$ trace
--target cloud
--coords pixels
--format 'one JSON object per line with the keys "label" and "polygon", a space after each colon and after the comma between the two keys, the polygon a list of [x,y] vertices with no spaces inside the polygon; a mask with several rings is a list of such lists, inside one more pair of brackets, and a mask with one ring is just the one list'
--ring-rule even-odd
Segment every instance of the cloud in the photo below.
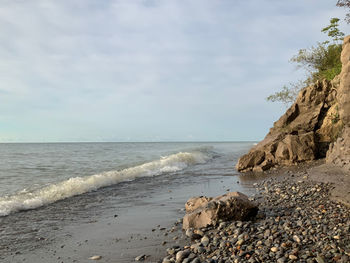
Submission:
{"label": "cloud", "polygon": [[328,23],[330,17],[344,17],[344,11],[328,1],[310,0],[283,2],[275,0],[225,1],[198,0],[140,1],[109,0],[51,1],[27,1],[14,0],[3,2],[0,7],[0,22],[2,33],[0,37],[0,121],[6,129],[0,130],[0,137],[22,141],[101,140],[144,140],[154,138],[172,140],[186,140],[191,133],[193,140],[244,140],[261,138],[284,108],[279,105],[266,104],[264,98],[295,78],[301,77],[301,73],[294,71],[288,60],[300,48],[309,46],[325,38],[319,30]]}

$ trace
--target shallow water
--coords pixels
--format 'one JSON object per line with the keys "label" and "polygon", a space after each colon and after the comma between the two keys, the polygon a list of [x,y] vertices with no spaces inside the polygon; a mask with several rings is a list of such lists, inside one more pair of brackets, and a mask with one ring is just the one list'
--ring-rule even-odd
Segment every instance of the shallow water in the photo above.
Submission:
{"label": "shallow water", "polygon": [[[78,236],[75,230],[93,222],[99,222],[116,214],[123,214],[124,224],[118,226],[118,230],[129,232],[138,228],[130,219],[147,207],[156,211],[143,219],[151,223],[143,225],[143,229],[159,220],[166,220],[171,210],[178,209],[189,196],[202,194],[213,195],[221,193],[228,187],[232,190],[247,191],[238,181],[234,167],[237,158],[249,149],[253,143],[90,143],[80,144],[0,144],[1,161],[0,168],[0,210],[3,215],[0,219],[0,257],[9,262],[21,257],[18,253],[30,255],[33,250]],[[168,199],[169,191],[173,192],[174,200]]]}

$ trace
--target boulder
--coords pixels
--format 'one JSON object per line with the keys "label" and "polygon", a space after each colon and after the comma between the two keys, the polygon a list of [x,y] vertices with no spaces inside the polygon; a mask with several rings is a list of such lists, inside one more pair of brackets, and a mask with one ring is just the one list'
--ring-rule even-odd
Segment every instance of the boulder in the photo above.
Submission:
{"label": "boulder", "polygon": [[239,192],[231,192],[224,195],[214,198],[202,197],[195,197],[188,200],[185,206],[186,210],[186,214],[183,219],[183,229],[188,230],[186,229],[193,228],[198,229],[212,225],[213,227],[220,221],[238,220],[242,221],[247,220],[253,217],[257,214],[258,208],[253,202],[249,201],[247,196]]}

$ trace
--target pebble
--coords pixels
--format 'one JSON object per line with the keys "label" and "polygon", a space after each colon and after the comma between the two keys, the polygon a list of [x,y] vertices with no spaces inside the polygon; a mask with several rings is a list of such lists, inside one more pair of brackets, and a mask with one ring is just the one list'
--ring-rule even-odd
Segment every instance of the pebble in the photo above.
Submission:
{"label": "pebble", "polygon": [[297,260],[299,258],[297,256],[293,255],[289,255],[289,259],[293,260]]}
{"label": "pebble", "polygon": [[271,250],[272,252],[276,253],[278,250],[278,248],[276,247],[272,247]]}
{"label": "pebble", "polygon": [[91,260],[99,260],[103,257],[99,255],[95,255],[89,258]]}
{"label": "pebble", "polygon": [[208,245],[210,241],[208,237],[209,236],[203,236],[201,240],[201,244],[204,246],[207,246]]}
{"label": "pebble", "polygon": [[[187,242],[187,246],[166,249],[169,255],[163,259],[163,263],[203,263],[266,262],[289,263],[294,262],[319,263],[332,262],[345,263],[349,262],[350,246],[350,219],[350,208],[330,200],[329,195],[332,185],[328,183],[317,183],[305,180],[299,180],[306,174],[294,174],[295,179],[279,181],[280,180],[267,179],[263,182],[255,185],[258,189],[257,195],[251,197],[254,201],[259,200],[259,212],[255,220],[248,222],[221,222],[216,226],[198,230],[189,229],[184,233],[190,238],[182,241]],[[293,173],[288,173],[291,178]]]}
{"label": "pebble", "polygon": [[135,261],[141,261],[145,260],[146,256],[146,255],[143,254],[138,256],[135,258]]}
{"label": "pebble", "polygon": [[181,251],[177,252],[176,257],[176,262],[182,262],[183,259],[188,257],[190,253],[190,251],[188,250],[183,250],[185,251]]}

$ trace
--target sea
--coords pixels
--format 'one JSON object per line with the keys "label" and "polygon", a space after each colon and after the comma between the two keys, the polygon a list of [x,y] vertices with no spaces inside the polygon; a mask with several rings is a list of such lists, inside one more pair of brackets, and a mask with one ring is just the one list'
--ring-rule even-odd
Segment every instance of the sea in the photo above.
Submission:
{"label": "sea", "polygon": [[[235,169],[235,165],[239,157],[250,149],[256,142],[150,142],[120,143],[110,142],[106,143],[0,143],[0,262],[21,253],[33,251],[43,245],[40,240],[55,242],[70,235],[69,228],[99,219],[99,215],[113,215],[127,208],[137,207],[137,202],[153,197],[155,201],[167,189],[183,189],[183,193],[179,194],[185,200],[187,195],[213,194],[212,189],[220,189],[216,186],[221,182],[229,180],[233,190],[245,191],[237,178],[239,175]],[[222,192],[227,185],[220,186]]]}

